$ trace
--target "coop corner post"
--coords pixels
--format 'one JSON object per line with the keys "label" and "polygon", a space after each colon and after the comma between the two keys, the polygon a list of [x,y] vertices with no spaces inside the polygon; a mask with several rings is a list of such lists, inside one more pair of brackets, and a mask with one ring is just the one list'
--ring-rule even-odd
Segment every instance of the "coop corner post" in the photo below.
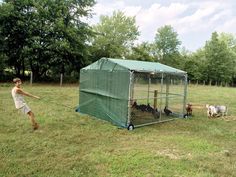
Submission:
{"label": "coop corner post", "polygon": [[[162,71],[161,76],[161,91],[160,96],[161,94],[160,101],[160,113],[162,112],[162,102],[163,88],[163,81],[164,75]],[[160,118],[161,121],[162,119],[162,114],[160,114]]]}
{"label": "coop corner post", "polygon": [[157,102],[158,90],[154,90],[154,103],[153,106],[155,110],[157,107]]}
{"label": "coop corner post", "polygon": [[131,120],[131,106],[133,99],[133,92],[134,88],[133,90],[134,82],[133,84],[134,80],[134,71],[130,71],[130,79],[129,86],[128,101],[128,110],[127,123],[127,127],[132,123]]}
{"label": "coop corner post", "polygon": [[187,89],[188,79],[187,72],[184,76],[184,93],[183,106],[183,116],[184,118],[185,110],[186,103],[187,93]]}
{"label": "coop corner post", "polygon": [[169,105],[169,91],[170,79],[170,75],[169,75],[165,78],[167,78],[166,85],[166,101],[165,105],[168,109]]}
{"label": "coop corner post", "polygon": [[147,100],[147,104],[151,103],[149,102],[150,98],[149,92],[150,92],[151,78],[151,74],[149,74],[148,81],[148,91]]}

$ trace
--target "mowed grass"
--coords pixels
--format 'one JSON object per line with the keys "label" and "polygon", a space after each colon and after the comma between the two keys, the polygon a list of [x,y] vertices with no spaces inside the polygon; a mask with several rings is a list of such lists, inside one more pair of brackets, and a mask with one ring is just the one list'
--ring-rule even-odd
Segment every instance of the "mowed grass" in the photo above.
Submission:
{"label": "mowed grass", "polygon": [[[129,177],[138,176],[142,177],[163,176],[188,176],[209,177],[218,176],[223,177],[236,176],[236,88],[215,87],[203,86],[188,86],[188,102],[193,103],[193,117],[188,119],[180,119],[164,123],[138,128],[133,131],[118,128],[110,123],[94,118],[74,112],[78,104],[79,94],[77,85],[70,85],[62,87],[43,85],[23,85],[24,90],[41,97],[41,101],[31,98],[25,98],[35,114],[40,125],[40,130],[33,132],[29,121],[27,117],[16,110],[10,93],[12,85],[8,84],[0,84],[0,176],[8,177],[17,177],[60,176],[70,177],[79,176],[92,177],[96,176]],[[225,118],[207,119],[204,106],[206,103],[215,104],[224,104],[229,106],[229,115]]]}

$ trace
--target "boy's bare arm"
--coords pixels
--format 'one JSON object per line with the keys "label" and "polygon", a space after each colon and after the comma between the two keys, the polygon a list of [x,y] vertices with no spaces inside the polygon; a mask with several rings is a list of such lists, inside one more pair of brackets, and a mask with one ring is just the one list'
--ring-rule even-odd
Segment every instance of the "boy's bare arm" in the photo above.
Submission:
{"label": "boy's bare arm", "polygon": [[22,90],[23,89],[18,88],[17,90],[16,88],[16,92],[19,94],[20,94],[31,97],[38,99],[41,97],[36,96]]}

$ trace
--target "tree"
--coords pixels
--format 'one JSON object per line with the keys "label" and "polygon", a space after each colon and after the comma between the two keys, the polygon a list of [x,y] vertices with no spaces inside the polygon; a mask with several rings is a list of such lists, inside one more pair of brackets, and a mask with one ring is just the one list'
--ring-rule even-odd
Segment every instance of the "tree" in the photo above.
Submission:
{"label": "tree", "polygon": [[0,54],[0,80],[3,80],[4,70],[6,67],[6,63],[5,65],[6,60],[6,56],[2,54]]}
{"label": "tree", "polygon": [[[1,6],[1,13],[0,17],[1,31],[2,52],[6,54],[8,58],[8,66],[14,66],[17,75],[24,74],[25,67],[32,70],[36,78],[43,76],[48,70],[57,68],[63,74],[66,66],[69,66],[77,71],[87,63],[87,56],[88,50],[86,44],[91,33],[91,30],[87,23],[82,22],[81,18],[86,17],[90,15],[90,7],[94,6],[95,0],[82,0],[84,1],[76,0],[60,0],[56,1],[52,0],[25,0],[19,1],[7,0]],[[51,68],[53,64],[55,67]]]}
{"label": "tree", "polygon": [[219,36],[217,32],[213,32],[210,41],[207,41],[205,47],[205,54],[208,61],[207,67],[208,77],[208,81],[212,81],[216,84],[223,82],[227,84],[232,80],[233,73],[234,69],[233,60],[232,56],[226,42],[219,40]]}
{"label": "tree", "polygon": [[[28,31],[24,24],[27,23],[26,16],[26,12],[22,9],[26,9],[29,8],[31,2],[25,2],[27,1],[23,0],[21,1],[6,1],[6,3],[2,3],[0,7],[0,19],[1,29],[0,33],[1,39],[1,53],[6,55],[8,59],[7,63],[9,66],[13,66],[15,70],[17,75],[20,75],[20,70],[21,72],[21,69],[23,74],[24,66],[24,60],[22,54],[28,33]],[[30,16],[27,18],[30,19]]]}
{"label": "tree", "polygon": [[91,41],[92,45],[91,54],[92,52],[94,60],[96,60],[102,57],[123,57],[127,54],[133,43],[137,38],[139,34],[137,26],[135,24],[135,18],[133,17],[126,17],[123,12],[119,11],[114,11],[112,16],[111,17],[107,16],[101,16],[100,19],[100,23],[94,26],[93,29],[96,35],[94,37]]}
{"label": "tree", "polygon": [[153,61],[155,60],[153,54],[153,45],[146,42],[144,42],[142,43],[137,45],[133,47],[132,48],[129,55],[126,56],[127,58],[136,60],[145,61]]}
{"label": "tree", "polygon": [[219,41],[226,43],[228,49],[229,48],[230,50],[235,48],[236,46],[236,39],[234,35],[229,33],[225,33],[223,32],[219,34],[218,37]]}
{"label": "tree", "polygon": [[233,34],[227,33],[220,33],[219,36],[219,40],[222,42],[226,43],[227,47],[229,51],[229,56],[232,58],[233,62],[234,69],[233,70],[232,80],[233,84],[236,83],[236,38]]}
{"label": "tree", "polygon": [[[68,1],[61,0],[54,2],[55,1],[50,1],[39,3],[37,5],[38,12],[40,17],[41,23],[40,29],[37,36],[42,36],[38,39],[42,40],[35,44],[37,45],[40,44],[38,47],[39,50],[38,55],[46,61],[48,57],[52,59],[45,65],[54,66],[53,69],[63,74],[70,65],[71,70],[75,70],[79,71],[81,67],[82,67],[88,63],[87,58],[88,51],[86,43],[91,32],[90,27],[85,23],[81,21],[81,17],[87,16],[89,15],[89,11],[88,7],[92,6],[95,2],[93,0],[81,1],[68,0]],[[36,69],[38,68],[36,64]]]}
{"label": "tree", "polygon": [[157,32],[155,36],[155,40],[154,43],[156,47],[156,54],[158,58],[162,63],[173,66],[178,66],[178,64],[179,52],[178,52],[181,41],[178,40],[178,35],[170,25],[165,25],[165,26],[158,29],[157,28]]}
{"label": "tree", "polygon": [[206,64],[207,62],[205,56],[205,51],[204,49],[200,49],[195,52],[187,55],[184,63],[184,67],[183,70],[185,70],[188,74],[188,79],[195,82],[204,81],[205,81],[206,77]]}

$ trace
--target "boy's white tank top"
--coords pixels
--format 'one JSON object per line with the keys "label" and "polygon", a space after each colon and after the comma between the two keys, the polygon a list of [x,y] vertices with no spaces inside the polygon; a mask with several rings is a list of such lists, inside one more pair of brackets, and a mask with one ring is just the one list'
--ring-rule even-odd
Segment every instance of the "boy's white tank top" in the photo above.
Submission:
{"label": "boy's white tank top", "polygon": [[17,93],[16,92],[16,87],[13,88],[11,94],[12,92],[12,95],[15,105],[16,108],[18,109],[24,106],[26,103],[22,95]]}

